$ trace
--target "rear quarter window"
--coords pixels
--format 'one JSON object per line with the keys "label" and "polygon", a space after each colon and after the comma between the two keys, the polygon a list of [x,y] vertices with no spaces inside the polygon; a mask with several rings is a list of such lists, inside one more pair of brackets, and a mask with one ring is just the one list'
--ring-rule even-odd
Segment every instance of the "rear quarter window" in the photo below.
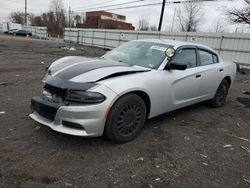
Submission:
{"label": "rear quarter window", "polygon": [[214,54],[204,50],[199,50],[199,53],[201,66],[206,65],[208,65],[216,63],[220,62],[218,60],[218,56]]}

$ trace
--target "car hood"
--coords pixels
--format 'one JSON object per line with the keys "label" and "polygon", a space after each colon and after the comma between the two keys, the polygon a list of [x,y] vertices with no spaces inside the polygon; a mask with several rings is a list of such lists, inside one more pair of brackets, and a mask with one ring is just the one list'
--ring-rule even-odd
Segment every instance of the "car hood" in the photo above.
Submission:
{"label": "car hood", "polygon": [[68,57],[62,58],[52,63],[48,70],[48,75],[45,81],[47,84],[62,88],[78,88],[79,86],[83,87],[83,85],[88,86],[84,89],[88,89],[90,86],[99,81],[120,76],[139,73],[152,70],[150,69],[138,66],[131,66],[127,64],[120,62],[113,61],[100,58],[94,58],[78,57],[73,57]]}

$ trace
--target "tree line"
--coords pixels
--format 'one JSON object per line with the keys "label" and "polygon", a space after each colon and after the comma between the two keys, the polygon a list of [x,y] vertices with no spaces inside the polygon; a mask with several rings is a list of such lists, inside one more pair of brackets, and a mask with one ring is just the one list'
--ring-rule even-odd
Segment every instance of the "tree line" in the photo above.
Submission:
{"label": "tree line", "polygon": [[[80,15],[75,15],[75,16],[71,18],[70,22],[66,15],[67,15],[67,13],[62,0],[52,0],[49,7],[49,11],[41,14],[42,15],[34,15],[33,13],[29,13],[28,15],[29,25],[34,26],[47,27],[48,34],[51,36],[55,37],[59,36],[61,37],[63,36],[63,32],[65,27],[75,27],[81,23],[82,23],[83,19]],[[19,23],[23,25],[25,24],[25,13],[23,12],[12,12],[10,15],[10,20],[15,23]]]}
{"label": "tree line", "polygon": [[[205,10],[202,7],[200,2],[191,1],[193,2],[183,3],[183,6],[177,10],[175,22],[176,30],[182,32],[196,32],[200,30],[200,27],[203,23]],[[209,31],[210,32],[217,32],[217,33],[225,31],[227,23],[224,21],[230,21],[228,22],[235,23],[246,24],[250,26],[250,0],[244,0],[246,4],[247,5],[241,8],[235,8],[229,9],[225,8],[222,10],[222,14],[229,19],[222,19],[222,17],[219,17],[216,22],[212,25]],[[157,27],[154,25],[150,25],[149,20],[144,17],[141,17],[138,21],[137,26],[138,24],[138,30],[148,31],[156,31]]]}
{"label": "tree line", "polygon": [[[47,27],[49,34],[54,37],[58,36],[63,36],[63,32],[65,27],[72,27],[81,26],[79,25],[85,21],[80,15],[76,15],[70,19],[66,17],[67,13],[62,0],[52,0],[49,7],[49,11],[41,14],[42,15],[35,15],[31,13],[28,14],[29,22],[30,26],[42,26]],[[190,2],[188,3],[183,3],[183,7],[179,8],[176,14],[175,25],[178,31],[185,32],[195,32],[199,31],[201,24],[202,26],[205,11],[204,10],[199,2]],[[233,23],[237,23],[246,24],[250,26],[250,0],[244,0],[247,5],[241,8],[224,9],[223,14],[228,17],[228,20]],[[154,25],[150,25],[148,20],[142,17],[138,20],[137,27],[138,30],[151,31],[156,31],[158,26]],[[220,18],[211,26],[210,32],[224,32],[226,23],[225,23],[224,19]],[[12,12],[10,15],[10,19],[12,22],[19,23],[23,25],[25,24],[24,12]]]}

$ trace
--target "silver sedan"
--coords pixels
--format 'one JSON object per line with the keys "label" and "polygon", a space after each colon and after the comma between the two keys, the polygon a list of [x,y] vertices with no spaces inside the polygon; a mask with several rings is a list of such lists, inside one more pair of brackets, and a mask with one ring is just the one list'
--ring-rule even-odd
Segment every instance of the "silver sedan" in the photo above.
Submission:
{"label": "silver sedan", "polygon": [[236,69],[235,64],[223,61],[216,51],[208,47],[194,43],[189,43],[171,40],[138,40],[128,42],[109,52],[100,58],[74,57],[64,57],[52,63],[43,81],[44,85],[43,95],[31,98],[31,104],[32,112],[29,116],[34,120],[45,125],[56,131],[70,135],[91,137],[104,135],[114,142],[120,143],[129,141],[135,138],[141,131],[146,120],[167,112],[172,111],[190,105],[204,101],[208,101],[213,107],[219,107],[225,104],[228,91],[235,77]]}

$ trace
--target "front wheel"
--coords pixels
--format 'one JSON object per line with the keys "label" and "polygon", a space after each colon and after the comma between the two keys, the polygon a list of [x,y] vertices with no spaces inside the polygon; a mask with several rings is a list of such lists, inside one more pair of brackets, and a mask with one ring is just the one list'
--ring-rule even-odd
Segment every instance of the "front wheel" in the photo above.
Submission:
{"label": "front wheel", "polygon": [[224,105],[226,101],[227,96],[229,88],[229,86],[228,81],[224,79],[219,86],[214,97],[210,102],[211,106],[214,107],[220,107]]}
{"label": "front wheel", "polygon": [[113,106],[108,117],[105,128],[104,133],[104,135],[112,141],[118,143],[122,143],[127,142],[135,138],[141,131],[145,122],[146,118],[146,107],[144,102],[142,98],[137,95],[133,94],[127,94],[118,100]]}

